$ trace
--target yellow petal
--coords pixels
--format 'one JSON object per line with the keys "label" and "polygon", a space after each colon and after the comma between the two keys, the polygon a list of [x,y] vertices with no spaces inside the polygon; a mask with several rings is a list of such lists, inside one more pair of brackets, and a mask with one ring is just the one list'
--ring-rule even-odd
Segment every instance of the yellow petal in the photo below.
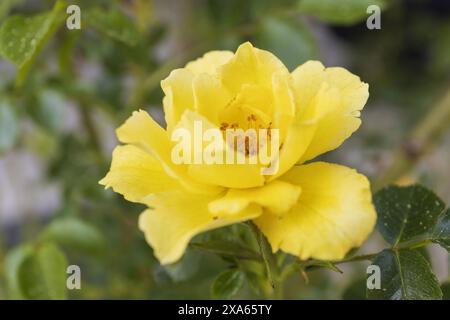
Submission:
{"label": "yellow petal", "polygon": [[376,219],[376,214],[372,203],[369,182],[366,177],[349,168],[343,166],[320,162],[295,167],[280,179],[301,186],[302,192],[296,205],[287,213],[279,217],[266,213],[257,218],[255,222],[268,239],[274,252],[279,249],[299,257],[303,260],[310,258],[325,260],[341,260],[351,248],[360,246],[373,229]]}
{"label": "yellow petal", "polygon": [[220,82],[217,77],[206,74],[200,74],[194,78],[193,82],[194,102],[194,107],[196,112],[205,117],[214,124],[221,125],[218,117],[221,110],[223,110],[232,99],[231,95],[225,87]]}
{"label": "yellow petal", "polygon": [[317,139],[318,129],[326,109],[330,107],[336,106],[339,101],[339,94],[337,90],[325,84],[319,90],[319,92],[324,94],[319,94],[313,99],[314,109],[310,108],[307,113],[299,114],[291,121],[290,127],[288,127],[285,139],[277,157],[272,161],[277,161],[279,158],[279,168],[275,175],[267,176],[267,180],[270,181],[280,176],[289,170],[296,163],[302,163],[305,156],[305,153],[314,147],[310,144],[317,143]]}
{"label": "yellow petal", "polygon": [[[308,112],[303,112],[300,110],[296,110],[295,99],[293,96],[289,79],[285,77],[274,77],[274,91],[277,98],[277,111],[274,116],[275,128],[280,128],[280,139],[281,143],[279,153],[274,155],[272,162],[278,162],[278,170],[275,174],[266,177],[268,181],[272,181],[286,172],[301,159],[305,152],[309,149],[318,127],[317,119],[321,116],[322,110],[330,106],[330,103],[334,103],[333,98],[337,98],[335,94],[329,94],[320,96],[330,99],[314,99],[315,105],[314,110],[308,110]],[[333,93],[337,93],[334,89]]]}
{"label": "yellow petal", "polygon": [[273,93],[274,97],[275,108],[277,113],[291,116],[295,116],[295,98],[291,88],[292,84],[292,79],[289,74],[285,75],[279,74],[275,74],[272,78]]}
{"label": "yellow petal", "polygon": [[235,215],[224,217],[216,217],[208,211],[208,203],[214,199],[210,197],[190,195],[186,193],[174,192],[170,192],[151,196],[147,200],[147,204],[154,209],[145,210],[141,215],[139,219],[139,227],[145,233],[145,237],[147,241],[154,250],[154,254],[162,264],[167,264],[175,262],[182,256],[190,240],[196,235],[202,232],[231,224],[236,223],[254,218],[261,214],[261,209],[257,206],[250,206]]}
{"label": "yellow petal", "polygon": [[229,51],[211,51],[194,61],[188,63],[185,68],[196,74],[206,73],[207,74],[214,75],[219,67],[227,63],[233,56],[233,52]]}
{"label": "yellow petal", "polygon": [[234,164],[191,164],[188,171],[191,177],[196,177],[200,182],[209,183],[227,188],[249,188],[257,186],[262,186],[264,183],[264,178],[261,174],[261,166],[248,164],[244,165]]}
{"label": "yellow petal", "polygon": [[168,77],[161,82],[161,86],[165,95],[163,102],[166,122],[168,132],[171,132],[174,126],[180,119],[186,109],[195,110],[215,123],[217,120],[217,110],[224,107],[231,97],[225,87],[222,86],[216,75],[216,69],[226,63],[233,57],[233,53],[228,51],[213,51],[205,54],[203,57],[189,63],[183,68],[173,70]]}
{"label": "yellow petal", "polygon": [[179,181],[184,187],[193,192],[203,192],[216,194],[222,191],[222,188],[206,184],[199,183],[187,175],[187,166],[182,164],[180,165],[173,162],[171,157],[172,145],[169,139],[166,131],[162,128],[151,118],[149,114],[142,110],[133,112],[132,116],[120,127],[116,131],[119,141],[125,143],[132,144],[147,152],[160,162],[160,163],[169,176]]}
{"label": "yellow petal", "polygon": [[[266,177],[267,181],[271,181],[282,175],[294,166],[307,149],[309,146],[313,137],[317,127],[315,123],[306,123],[295,119],[291,124],[287,130],[286,136],[277,155],[273,155],[272,163],[278,162],[278,170],[272,175],[267,175]],[[271,165],[275,167],[277,165],[273,164]]]}
{"label": "yellow petal", "polygon": [[321,86],[324,82],[324,72],[325,68],[321,62],[317,61],[308,61],[295,69],[292,73],[294,93],[296,99],[297,107],[299,113],[303,113],[314,107],[311,103],[317,94],[317,93]]}
{"label": "yellow petal", "polygon": [[229,114],[233,109],[242,108],[248,108],[257,109],[259,113],[262,113],[266,115],[271,115],[273,111],[273,101],[272,93],[267,88],[260,85],[254,84],[243,84],[239,92],[231,102],[222,110],[222,114],[221,119],[225,121],[233,121],[226,118],[230,118]]}
{"label": "yellow petal", "polygon": [[192,88],[194,74],[190,71],[186,69],[175,69],[170,73],[168,77],[161,81],[161,86],[165,95],[163,99],[163,105],[167,127],[167,131],[171,132],[173,127],[179,120],[186,109],[194,110],[194,96]]}
{"label": "yellow petal", "polygon": [[176,180],[168,176],[159,162],[149,154],[137,147],[129,145],[117,146],[113,152],[111,168],[107,175],[99,182],[107,188],[112,187],[114,191],[123,195],[127,200],[135,202],[141,202],[144,197],[152,193],[161,192],[180,188]]}
{"label": "yellow petal", "polygon": [[176,177],[182,172],[183,168],[180,166],[173,166],[170,156],[171,154],[171,145],[166,131],[156,123],[148,113],[142,110],[132,112],[132,116],[127,119],[125,123],[116,130],[117,136],[120,142],[135,145],[148,152],[160,162],[172,177]]}
{"label": "yellow petal", "polygon": [[253,47],[249,41],[239,46],[233,58],[227,63],[220,68],[219,73],[223,83],[232,91],[230,92],[238,93],[243,84],[259,84],[269,89],[272,87],[272,78],[274,74],[278,73],[286,75],[290,72],[287,69],[279,59],[270,52]]}
{"label": "yellow petal", "polygon": [[337,67],[329,68],[325,68],[320,62],[314,61],[310,61],[295,69],[292,74],[294,81],[294,88],[297,104],[297,109],[300,114],[307,117],[313,114],[319,117],[317,129],[310,145],[302,157],[299,162],[301,163],[340,146],[353,132],[357,130],[361,122],[359,118],[360,112],[364,106],[369,96],[367,84],[360,81],[359,77],[354,75],[345,69]]}
{"label": "yellow petal", "polygon": [[230,189],[225,196],[213,201],[209,205],[209,209],[211,212],[220,216],[238,213],[252,204],[256,204],[261,206],[273,214],[280,215],[287,211],[296,203],[301,192],[301,187],[285,182],[276,180],[262,187],[245,189]]}

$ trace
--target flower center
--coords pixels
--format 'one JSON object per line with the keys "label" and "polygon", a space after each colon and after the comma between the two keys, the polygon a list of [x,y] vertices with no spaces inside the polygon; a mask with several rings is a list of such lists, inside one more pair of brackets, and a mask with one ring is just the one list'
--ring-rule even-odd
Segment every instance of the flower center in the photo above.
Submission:
{"label": "flower center", "polygon": [[[237,151],[243,153],[247,156],[257,155],[261,149],[270,144],[272,132],[272,123],[271,118],[259,109],[244,105],[231,104],[223,110],[220,119],[220,128],[223,133],[224,137],[231,147]],[[233,134],[233,136],[226,139],[229,134]]]}

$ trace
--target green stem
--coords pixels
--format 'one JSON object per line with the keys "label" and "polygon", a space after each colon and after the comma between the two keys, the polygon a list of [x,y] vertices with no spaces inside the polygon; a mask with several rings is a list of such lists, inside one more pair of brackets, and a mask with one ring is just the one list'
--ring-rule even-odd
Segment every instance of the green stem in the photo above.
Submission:
{"label": "green stem", "polygon": [[[338,261],[328,261],[315,260],[301,261],[295,262],[285,268],[282,272],[280,277],[281,281],[285,280],[287,277],[296,272],[300,272],[311,271],[323,268],[328,268],[341,273],[343,272],[335,266],[337,265],[352,262],[369,260],[370,261],[374,259],[377,254],[369,254],[365,255],[356,256],[352,257]],[[330,265],[325,264],[325,262],[328,262]]]}
{"label": "green stem", "polygon": [[396,250],[407,249],[415,249],[420,248],[427,245],[431,243],[431,240],[429,239],[423,239],[425,240],[412,241],[405,243],[399,246],[396,246],[392,249]]}
{"label": "green stem", "polygon": [[265,237],[259,229],[253,222],[249,222],[248,224],[254,235],[259,247],[261,256],[263,261],[266,272],[268,283],[269,281],[270,289],[268,290],[263,290],[267,295],[268,299],[281,299],[283,291],[282,287],[282,283],[280,280],[280,276],[279,269],[277,263],[276,257],[273,253],[270,245]]}
{"label": "green stem", "polygon": [[[310,271],[319,269],[323,268],[327,268],[332,269],[336,271],[341,272],[336,266],[342,264],[351,262],[364,261],[372,261],[376,257],[378,253],[369,254],[356,256],[345,259],[338,261],[327,261],[315,260],[299,261],[287,266],[282,272],[280,277],[281,281],[285,280],[287,277],[293,273],[301,271]],[[409,243],[405,243],[399,247],[392,247],[391,250],[417,249],[427,245],[431,242],[428,238],[424,240],[414,241]],[[327,266],[324,262],[329,262],[332,266]]]}
{"label": "green stem", "polygon": [[87,105],[80,101],[80,110],[82,121],[88,135],[89,142],[93,147],[96,153],[96,159],[101,165],[103,162],[103,156],[100,139],[97,132],[92,115]]}
{"label": "green stem", "polygon": [[351,257],[347,259],[345,259],[338,261],[332,263],[336,265],[350,262],[360,261],[364,261],[367,260],[371,261],[377,254],[365,254],[367,255],[363,255]]}

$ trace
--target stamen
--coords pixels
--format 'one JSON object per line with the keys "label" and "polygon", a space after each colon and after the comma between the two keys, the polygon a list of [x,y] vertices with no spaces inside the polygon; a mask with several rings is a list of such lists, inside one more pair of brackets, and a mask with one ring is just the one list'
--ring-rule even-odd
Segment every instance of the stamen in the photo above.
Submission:
{"label": "stamen", "polygon": [[224,131],[225,130],[228,128],[229,124],[225,122],[223,122],[222,124],[221,122],[220,130]]}

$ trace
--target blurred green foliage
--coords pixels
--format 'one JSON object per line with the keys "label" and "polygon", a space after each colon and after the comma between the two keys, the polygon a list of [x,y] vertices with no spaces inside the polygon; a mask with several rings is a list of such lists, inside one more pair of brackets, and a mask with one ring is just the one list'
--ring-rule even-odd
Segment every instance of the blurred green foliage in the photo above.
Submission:
{"label": "blurred green foliage", "polygon": [[[238,270],[228,251],[252,240],[247,227],[235,226],[211,232],[198,238],[179,263],[165,267],[158,264],[137,226],[137,216],[144,208],[130,203],[110,191],[104,191],[97,183],[108,170],[110,159],[112,130],[125,120],[133,109],[148,108],[160,114],[162,93],[158,84],[171,70],[212,49],[235,50],[238,44],[250,39],[255,46],[272,51],[292,70],[308,59],[342,61],[371,86],[371,103],[382,101],[395,106],[403,113],[398,125],[402,133],[423,115],[439,93],[448,88],[450,75],[450,4],[444,1],[396,0],[391,1],[341,0],[247,0],[160,1],[142,0],[57,1],[43,0],[3,0],[0,4],[0,54],[6,60],[0,61],[0,157],[18,150],[29,150],[45,164],[45,179],[58,183],[61,190],[60,207],[49,220],[30,215],[16,226],[0,225],[0,298],[72,298],[76,299],[123,298],[155,299],[170,298],[253,298],[262,296],[255,276]],[[361,298],[361,268],[353,280],[352,273],[336,277],[325,271],[311,272],[306,286],[300,269],[291,275],[285,289],[285,298],[341,298]],[[82,272],[82,290],[64,291],[65,279],[58,277],[67,264],[80,265]],[[368,4],[379,4],[383,9],[381,30],[369,31],[365,25]],[[81,7],[82,30],[65,29],[67,4],[77,4]],[[390,148],[393,139],[384,131],[366,137],[367,146]],[[211,250],[199,247],[205,240],[223,243]],[[245,264],[253,264],[252,251],[238,251],[247,256]],[[72,127],[67,123],[70,118],[78,119]],[[443,295],[448,295],[448,284]],[[336,46],[330,46],[329,37]],[[346,291],[346,283],[352,283]]]}

